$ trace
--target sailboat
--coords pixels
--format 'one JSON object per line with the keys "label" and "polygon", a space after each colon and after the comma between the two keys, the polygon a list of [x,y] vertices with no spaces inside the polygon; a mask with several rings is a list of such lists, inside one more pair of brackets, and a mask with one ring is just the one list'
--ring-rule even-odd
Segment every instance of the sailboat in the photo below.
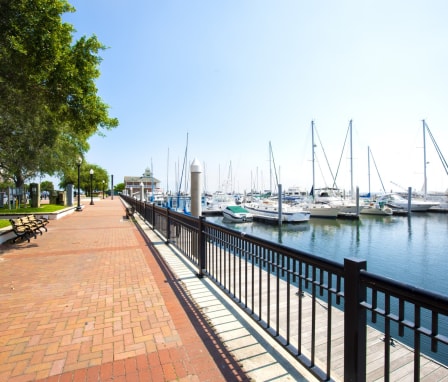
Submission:
{"label": "sailboat", "polygon": [[426,156],[426,132],[427,132],[432,141],[432,142],[447,175],[448,175],[448,164],[439,147],[425,120],[423,120],[423,144],[424,154],[423,158],[424,164],[424,181],[423,188],[424,194],[423,196],[426,201],[428,195],[427,184],[427,164],[428,164]]}
{"label": "sailboat", "polygon": [[[315,146],[314,134],[315,130],[314,121],[311,122],[312,136],[312,188],[310,193],[311,201],[307,207],[312,217],[336,218],[340,216],[352,215],[356,214],[356,205],[347,202],[342,196],[339,189],[333,187],[315,188]],[[350,122],[350,128],[351,126],[351,120]]]}
{"label": "sailboat", "polygon": [[423,194],[423,198],[416,198],[409,196],[409,200],[396,193],[391,193],[385,194],[377,198],[377,202],[386,205],[395,210],[407,212],[407,211],[420,212],[425,212],[432,208],[435,208],[441,206],[439,202],[427,200],[427,173],[426,168],[427,164],[426,151],[426,132],[428,132],[444,168],[446,173],[448,174],[448,164],[445,159],[430,130],[424,119],[423,122],[423,150],[424,172]]}
{"label": "sailboat", "polygon": [[[371,199],[366,201],[360,210],[360,214],[366,215],[389,216],[393,214],[393,210],[388,206],[384,203]],[[374,158],[371,152],[370,147],[368,147],[368,197],[372,196],[371,195],[370,182],[370,158],[372,158],[374,164],[378,174],[384,192],[385,194],[385,189],[381,178],[379,175],[378,169],[375,162]]]}
{"label": "sailboat", "polygon": [[274,167],[276,183],[279,190],[278,194],[278,198],[268,198],[253,200],[250,202],[244,204],[244,208],[248,210],[253,216],[254,220],[259,220],[264,222],[287,223],[300,223],[309,221],[311,213],[300,204],[289,205],[285,203],[283,203],[282,198],[281,186],[278,181],[277,173],[273,153],[271,142],[269,142],[269,149],[270,161]]}

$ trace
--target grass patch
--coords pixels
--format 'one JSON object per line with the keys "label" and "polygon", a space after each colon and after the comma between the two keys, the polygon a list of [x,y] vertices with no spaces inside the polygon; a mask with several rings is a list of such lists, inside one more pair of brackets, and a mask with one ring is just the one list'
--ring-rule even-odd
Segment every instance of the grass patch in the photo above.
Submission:
{"label": "grass patch", "polygon": [[21,214],[31,214],[40,213],[38,214],[55,212],[66,208],[66,206],[46,204],[38,208],[24,207],[18,208],[16,209],[0,208],[0,229],[2,228],[11,226],[9,219],[2,219],[2,215]]}
{"label": "grass patch", "polygon": [[9,220],[4,219],[0,219],[0,229],[2,228],[11,226],[10,222],[9,221]]}
{"label": "grass patch", "polygon": [[15,209],[10,209],[6,208],[0,209],[0,217],[1,219],[1,215],[8,215],[18,213],[46,213],[55,212],[66,208],[66,206],[57,205],[49,204],[45,204],[40,207],[36,208],[27,207],[23,207]]}

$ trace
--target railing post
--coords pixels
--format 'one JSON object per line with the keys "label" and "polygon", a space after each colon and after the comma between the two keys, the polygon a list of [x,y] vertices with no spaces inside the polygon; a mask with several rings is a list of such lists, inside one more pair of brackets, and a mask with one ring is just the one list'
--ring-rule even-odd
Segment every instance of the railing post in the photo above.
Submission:
{"label": "railing post", "polygon": [[197,277],[202,278],[204,274],[204,270],[206,269],[206,254],[205,235],[203,235],[203,223],[206,217],[200,216],[199,219],[198,241],[198,272]]}
{"label": "railing post", "polygon": [[366,296],[366,288],[360,285],[360,270],[368,268],[366,260],[350,259],[344,259],[344,361],[344,381],[352,381],[361,382],[366,381],[366,311],[360,306],[360,302],[365,300]]}
{"label": "railing post", "polygon": [[155,225],[155,209],[154,202],[151,206],[151,224],[153,228],[153,230],[157,229],[157,227]]}
{"label": "railing post", "polygon": [[166,209],[166,243],[170,243],[171,233],[170,226],[171,228],[170,219],[170,209],[168,206]]}

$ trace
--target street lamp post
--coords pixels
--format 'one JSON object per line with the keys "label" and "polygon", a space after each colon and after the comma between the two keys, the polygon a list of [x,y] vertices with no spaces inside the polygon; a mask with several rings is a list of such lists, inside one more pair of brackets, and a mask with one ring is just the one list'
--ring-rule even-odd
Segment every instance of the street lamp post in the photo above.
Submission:
{"label": "street lamp post", "polygon": [[93,176],[94,172],[93,169],[90,169],[90,190],[91,200],[90,205],[94,205],[93,198]]}
{"label": "street lamp post", "polygon": [[111,178],[111,200],[113,200],[114,192],[114,184],[113,179],[114,181],[114,176],[112,173]]}
{"label": "street lamp post", "polygon": [[102,190],[103,200],[105,197],[104,196],[104,192],[105,182],[103,179],[102,184],[103,187]]}
{"label": "street lamp post", "polygon": [[77,204],[76,211],[80,212],[82,209],[80,203],[80,167],[82,162],[82,158],[83,157],[79,156],[76,161],[78,170],[77,189]]}

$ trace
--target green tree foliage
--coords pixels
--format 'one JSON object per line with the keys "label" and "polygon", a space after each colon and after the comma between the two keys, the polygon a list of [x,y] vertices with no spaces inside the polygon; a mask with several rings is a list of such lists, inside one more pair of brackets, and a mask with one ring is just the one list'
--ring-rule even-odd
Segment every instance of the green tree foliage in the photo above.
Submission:
{"label": "green tree foliage", "polygon": [[125,183],[120,183],[114,186],[114,190],[115,192],[122,193],[124,191],[125,187]]}
{"label": "green tree foliage", "polygon": [[42,191],[52,191],[54,190],[54,186],[52,182],[50,181],[42,181],[40,185],[41,192]]}
{"label": "green tree foliage", "polygon": [[62,22],[62,15],[67,12],[73,12],[74,8],[66,0],[0,0],[0,172],[4,179],[12,179],[19,188],[26,179],[43,173],[60,175],[70,168],[76,167],[75,159],[88,150],[88,138],[94,134],[118,126],[118,120],[108,116],[108,106],[98,97],[95,79],[99,77],[100,52],[104,47],[95,36],[82,38],[74,42],[72,36],[74,29],[72,25]]}
{"label": "green tree foliage", "polygon": [[[109,176],[106,170],[96,165],[86,163],[82,163],[80,167],[80,189],[84,191],[86,194],[90,195],[91,179],[90,174],[90,170],[93,170],[92,179],[92,187],[93,191],[102,191],[103,189],[103,180],[105,184],[104,188],[107,189]],[[78,178],[77,174],[77,167],[75,168],[68,169],[61,179],[59,186],[61,189],[65,189],[68,184],[72,183],[77,191]]]}

